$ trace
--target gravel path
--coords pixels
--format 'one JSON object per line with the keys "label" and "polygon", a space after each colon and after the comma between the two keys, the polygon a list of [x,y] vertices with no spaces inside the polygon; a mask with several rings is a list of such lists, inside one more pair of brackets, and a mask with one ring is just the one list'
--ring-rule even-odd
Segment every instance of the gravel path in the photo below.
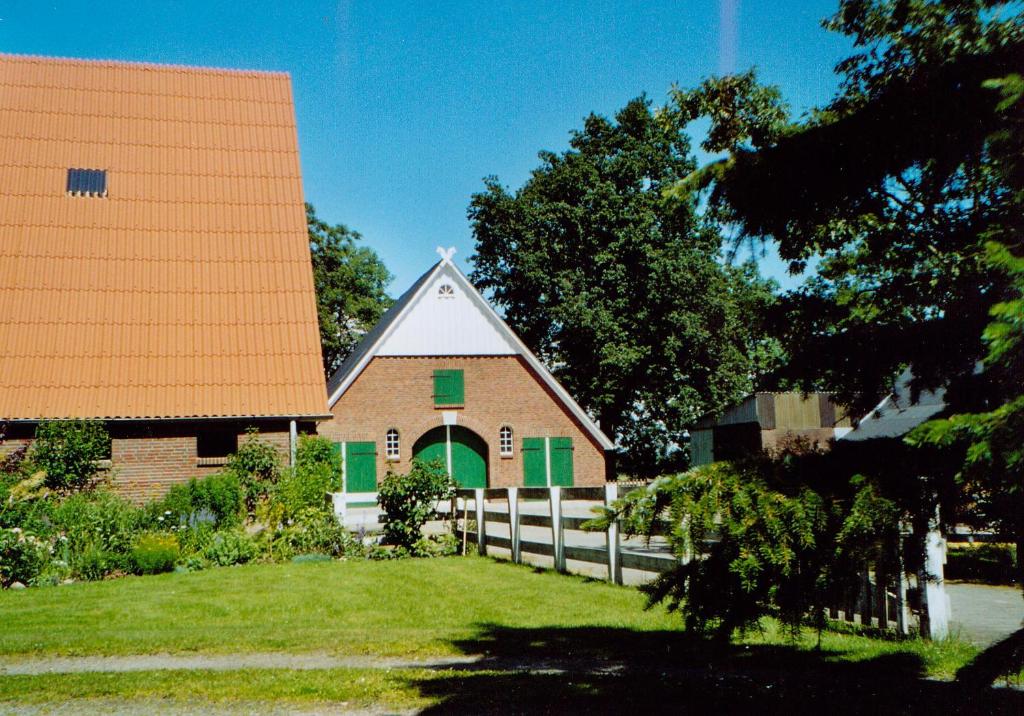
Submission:
{"label": "gravel path", "polygon": [[1024,626],[1024,602],[1020,590],[1012,587],[952,582],[946,582],[946,589],[950,599],[952,631],[982,648],[1002,639]]}

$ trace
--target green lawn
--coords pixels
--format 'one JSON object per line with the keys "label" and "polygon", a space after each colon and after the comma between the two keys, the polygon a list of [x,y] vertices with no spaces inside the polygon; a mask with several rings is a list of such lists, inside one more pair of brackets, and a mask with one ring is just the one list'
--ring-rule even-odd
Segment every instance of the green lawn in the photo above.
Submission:
{"label": "green lawn", "polygon": [[[259,711],[278,706],[425,709],[441,712],[632,711],[640,707],[655,712],[758,709],[850,711],[868,706],[897,708],[912,698],[951,704],[960,696],[953,685],[921,680],[922,675],[948,677],[977,653],[963,642],[888,641],[845,634],[825,634],[820,652],[809,634],[794,644],[768,623],[763,632],[724,646],[688,639],[677,617],[657,608],[644,612],[644,598],[635,590],[474,557],[386,562],[361,561],[241,567],[0,593],[0,659],[14,661],[35,656],[270,652],[411,657],[481,654],[480,671],[352,668],[56,674],[0,677],[0,703],[44,704],[79,698],[87,711],[109,703],[176,704],[192,711],[212,703]],[[605,663],[625,665],[625,674],[526,672],[515,667],[554,659],[588,668]],[[986,712],[1024,713],[1024,694],[1006,689],[981,696]]]}

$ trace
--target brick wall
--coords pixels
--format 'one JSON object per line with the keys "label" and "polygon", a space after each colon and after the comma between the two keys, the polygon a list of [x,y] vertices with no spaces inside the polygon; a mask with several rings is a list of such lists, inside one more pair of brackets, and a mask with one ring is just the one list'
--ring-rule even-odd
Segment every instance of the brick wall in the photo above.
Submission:
{"label": "brick wall", "polygon": [[[460,369],[464,371],[465,406],[456,410],[458,424],[475,432],[488,444],[488,485],[495,487],[523,485],[523,469],[520,452],[523,437],[571,437],[573,441],[574,485],[595,486],[604,484],[606,477],[605,452],[520,356],[474,356],[440,358],[418,357],[375,357],[332,409],[334,420],[318,425],[319,433],[337,441],[374,441],[377,446],[379,480],[390,466],[398,472],[407,472],[415,441],[430,429],[443,424],[442,409],[433,406],[433,371],[437,369]],[[389,428],[397,428],[401,439],[401,459],[390,464],[385,458],[385,434]],[[499,456],[498,434],[503,424],[513,428],[513,457]]]}
{"label": "brick wall", "polygon": [[[226,423],[222,421],[153,421],[143,422],[109,423],[107,429],[111,436],[111,468],[107,473],[112,489],[132,500],[140,503],[163,496],[173,484],[185,482],[194,477],[204,478],[220,469],[220,465],[199,466],[197,456],[197,435],[204,430],[230,430],[239,436],[240,445],[251,422]],[[279,449],[283,465],[289,461],[289,422],[279,420],[262,422],[258,426],[262,438]],[[0,456],[30,441],[35,429],[35,425],[19,424],[9,427],[4,442],[0,444]],[[314,426],[302,424],[300,432],[314,432]]]}

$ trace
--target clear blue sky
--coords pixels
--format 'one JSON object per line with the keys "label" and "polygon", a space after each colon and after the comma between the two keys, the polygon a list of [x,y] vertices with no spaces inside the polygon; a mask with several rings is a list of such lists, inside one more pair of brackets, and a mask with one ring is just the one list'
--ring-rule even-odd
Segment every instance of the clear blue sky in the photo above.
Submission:
{"label": "clear blue sky", "polygon": [[[155,1],[46,1],[0,3],[0,52],[289,71],[293,81],[306,197],[324,219],[359,230],[396,276],[391,292],[398,294],[437,258],[434,247],[454,245],[464,269],[474,247],[465,211],[472,193],[481,189],[483,176],[494,174],[511,187],[519,186],[537,164],[537,151],[565,149],[570,131],[591,111],[610,115],[641,92],[661,104],[673,82],[688,86],[711,74],[757,65],[763,80],[780,85],[797,113],[827,100],[837,84],[831,67],[851,50],[845,39],[822,31],[818,21],[834,12],[836,0],[677,0],[673,2],[404,2],[273,2]],[[789,284],[776,260],[768,259],[761,269]]]}

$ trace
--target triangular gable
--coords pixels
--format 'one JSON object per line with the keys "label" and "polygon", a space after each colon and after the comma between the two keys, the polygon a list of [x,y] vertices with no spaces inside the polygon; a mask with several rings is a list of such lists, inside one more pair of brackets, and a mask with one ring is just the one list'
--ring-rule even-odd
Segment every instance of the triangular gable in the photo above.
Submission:
{"label": "triangular gable", "polygon": [[[543,364],[507,325],[458,268],[448,259],[443,259],[417,281],[368,334],[330,380],[328,408],[332,408],[375,356],[521,355],[563,404],[606,451],[615,446],[590,417],[565,390]],[[450,286],[453,295],[441,295],[442,286]]]}

